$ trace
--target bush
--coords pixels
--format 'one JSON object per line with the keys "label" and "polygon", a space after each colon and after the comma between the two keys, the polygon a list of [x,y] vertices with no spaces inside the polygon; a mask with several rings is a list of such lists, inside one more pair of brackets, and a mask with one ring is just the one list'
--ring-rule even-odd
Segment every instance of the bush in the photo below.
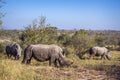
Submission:
{"label": "bush", "polygon": [[57,44],[58,35],[57,28],[47,24],[47,26],[45,22],[46,22],[45,19],[46,21],[45,17],[41,17],[39,24],[40,22],[39,26],[36,22],[37,21],[33,21],[33,23],[32,24],[27,26],[26,28],[25,26],[25,29],[20,36],[21,37],[19,37],[22,42],[22,44],[28,44],[26,45],[31,44],[41,44],[39,43],[48,44]]}
{"label": "bush", "polygon": [[89,38],[91,37],[89,37],[87,32],[84,30],[78,30],[80,31],[76,31],[76,33],[72,36],[71,41],[71,45],[75,48],[75,52],[77,56],[78,54],[78,57],[82,59],[83,56],[88,50],[92,45],[94,45],[93,41],[91,41],[93,40]]}
{"label": "bush", "polygon": [[6,45],[5,43],[0,43],[0,54],[4,54],[5,53],[5,49]]}

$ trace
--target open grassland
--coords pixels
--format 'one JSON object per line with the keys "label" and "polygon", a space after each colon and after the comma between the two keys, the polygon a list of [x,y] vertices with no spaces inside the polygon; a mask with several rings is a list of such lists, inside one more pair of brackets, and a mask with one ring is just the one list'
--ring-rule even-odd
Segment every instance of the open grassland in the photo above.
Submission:
{"label": "open grassland", "polygon": [[120,52],[118,51],[111,51],[112,60],[111,61],[105,60],[99,60],[99,58],[96,58],[92,60],[84,59],[86,60],[81,60],[77,57],[73,55],[69,55],[68,57],[69,61],[73,61],[74,63],[69,67],[61,68],[49,67],[48,62],[38,62],[34,60],[33,59],[31,65],[21,64],[22,59],[18,61],[10,60],[12,59],[7,59],[6,56],[2,56],[0,59],[0,80],[120,80]]}

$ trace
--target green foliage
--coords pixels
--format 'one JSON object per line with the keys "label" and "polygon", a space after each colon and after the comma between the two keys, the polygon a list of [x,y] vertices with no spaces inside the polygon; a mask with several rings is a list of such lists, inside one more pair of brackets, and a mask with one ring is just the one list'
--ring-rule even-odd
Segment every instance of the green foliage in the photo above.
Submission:
{"label": "green foliage", "polygon": [[67,31],[66,33],[61,33],[58,37],[58,42],[64,46],[69,46],[71,37],[69,33],[68,35]]}
{"label": "green foliage", "polygon": [[20,42],[19,38],[21,31],[17,30],[0,30],[0,39],[4,40],[2,39],[8,40],[14,42]]}
{"label": "green foliage", "polygon": [[84,30],[80,30],[78,31],[72,36],[71,41],[71,45],[73,45],[75,49],[75,53],[80,57],[78,58],[82,58],[83,56],[88,50],[91,46],[91,40],[88,35],[86,31]]}
{"label": "green foliage", "polygon": [[5,44],[4,43],[0,43],[0,53],[5,53]]}
{"label": "green foliage", "polygon": [[21,39],[23,47],[24,45],[33,44],[41,44],[39,43],[43,44],[41,43],[46,44],[57,44],[57,39],[58,35],[57,28],[50,25],[46,24],[46,18],[45,17],[41,17],[39,24],[40,23],[38,26],[36,19],[35,21],[33,21],[32,25],[30,25],[24,28],[26,29],[24,30],[19,38]]}
{"label": "green foliage", "polygon": [[9,44],[9,42],[0,42],[0,56],[1,56],[6,53],[5,50],[7,44]]}
{"label": "green foliage", "polygon": [[[21,42],[22,41],[21,45],[24,46],[23,49],[26,45],[31,44],[56,44],[66,49],[66,53],[69,54],[76,54],[81,58],[82,58],[84,54],[88,52],[89,48],[95,46],[105,46],[111,44],[116,44],[118,43],[118,39],[119,37],[115,40],[112,39],[110,35],[108,39],[108,36],[106,36],[104,31],[102,32],[97,31],[97,32],[90,34],[92,33],[88,33],[90,32],[85,30],[80,30],[71,32],[67,31],[59,31],[56,27],[49,25],[51,24],[46,24],[46,17],[42,16],[40,19],[40,20],[37,24],[37,20],[34,20],[32,24],[27,26],[23,32],[22,30],[22,33],[19,38],[20,38]],[[113,40],[111,43],[110,39]],[[73,50],[71,53],[70,49]],[[108,35],[107,32],[106,34]]]}
{"label": "green foliage", "polygon": [[101,37],[99,36],[95,38],[96,45],[101,46],[105,46],[105,41],[107,40],[103,37]]}

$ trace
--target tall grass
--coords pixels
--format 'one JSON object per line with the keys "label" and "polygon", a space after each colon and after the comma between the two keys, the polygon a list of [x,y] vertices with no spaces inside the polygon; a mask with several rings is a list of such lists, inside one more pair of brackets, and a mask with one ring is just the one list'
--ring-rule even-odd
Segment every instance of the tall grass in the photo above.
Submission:
{"label": "tall grass", "polygon": [[[48,62],[38,62],[34,60],[33,59],[31,65],[21,64],[21,60],[17,61],[9,59],[8,59],[5,57],[1,57],[0,60],[0,80],[79,80],[77,79],[81,80],[81,79],[85,80],[89,79],[94,80],[103,80],[101,79],[108,80],[118,80],[120,79],[119,74],[120,76],[120,52],[116,51],[112,51],[111,53],[112,59],[111,61],[107,60],[99,60],[99,58],[96,60],[92,60],[84,59],[86,60],[81,60],[76,56],[74,54],[70,55],[69,54],[67,59],[74,62],[71,66],[72,67],[66,68],[60,68],[50,67],[48,64]],[[101,77],[100,79],[98,75],[103,75],[102,79]]]}
{"label": "tall grass", "polygon": [[10,60],[6,59],[7,60],[2,60],[1,68],[0,72],[1,70],[1,75],[0,79],[3,80],[34,80],[34,73],[33,69],[28,66],[22,65],[21,64],[19,61]]}

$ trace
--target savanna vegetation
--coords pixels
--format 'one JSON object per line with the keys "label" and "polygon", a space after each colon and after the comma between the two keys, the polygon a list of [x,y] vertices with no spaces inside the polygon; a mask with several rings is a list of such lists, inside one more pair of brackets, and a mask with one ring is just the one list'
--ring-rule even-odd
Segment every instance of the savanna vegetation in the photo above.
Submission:
{"label": "savanna vegetation", "polygon": [[[109,31],[83,30],[84,29],[78,30],[60,30],[56,27],[46,23],[46,19],[45,17],[41,17],[39,21],[35,20],[34,19],[33,23],[25,27],[25,30],[0,30],[0,67],[1,65],[0,72],[0,79],[3,80],[119,80],[120,78],[120,50],[120,31],[113,31],[107,30]],[[58,45],[65,51],[67,60],[74,63],[69,67],[60,68],[50,67],[47,62],[38,62],[34,60],[32,62],[30,65],[21,64],[23,57],[18,61],[16,61],[12,59],[8,59],[5,53],[5,47],[7,44],[11,44],[12,43],[19,43],[23,50],[22,51],[22,56],[24,50],[27,45],[32,44],[54,44]],[[97,57],[93,57],[95,58],[93,60],[89,60],[89,55],[87,54],[90,47],[94,47],[92,46],[104,46],[110,49],[111,51],[110,53],[112,57],[112,61],[106,60],[101,60]]]}

